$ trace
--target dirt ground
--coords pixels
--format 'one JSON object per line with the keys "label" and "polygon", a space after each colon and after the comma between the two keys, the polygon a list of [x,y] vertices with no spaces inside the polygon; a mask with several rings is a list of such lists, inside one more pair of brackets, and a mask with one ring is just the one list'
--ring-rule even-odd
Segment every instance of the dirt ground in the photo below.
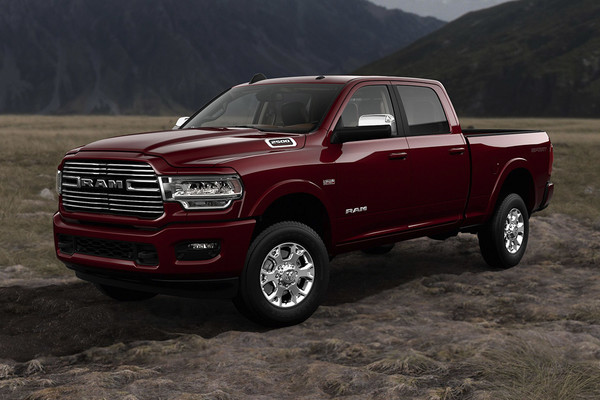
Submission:
{"label": "dirt ground", "polygon": [[331,398],[368,399],[600,399],[600,231],[563,214],[532,218],[529,248],[521,265],[505,271],[490,270],[482,261],[475,236],[465,234],[442,242],[422,239],[399,243],[388,255],[374,256],[352,253],[334,258],[328,298],[312,318],[297,326],[268,330],[243,318],[228,301],[194,300],[162,296],[144,302],[120,304],[100,295],[92,285],[72,279],[58,280],[48,287],[35,280],[32,285],[13,286],[24,281],[9,281],[11,269],[0,270],[11,286],[0,288],[0,399],[326,399]]}

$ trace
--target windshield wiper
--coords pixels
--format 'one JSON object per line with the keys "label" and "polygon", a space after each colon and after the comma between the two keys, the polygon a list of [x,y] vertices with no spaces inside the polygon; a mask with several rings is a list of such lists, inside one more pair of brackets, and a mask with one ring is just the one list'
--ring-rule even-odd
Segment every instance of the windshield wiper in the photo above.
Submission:
{"label": "windshield wiper", "polygon": [[265,129],[262,129],[256,126],[250,125],[238,125],[234,126],[230,126],[230,127],[235,128],[246,128],[255,129],[261,131],[265,131]]}

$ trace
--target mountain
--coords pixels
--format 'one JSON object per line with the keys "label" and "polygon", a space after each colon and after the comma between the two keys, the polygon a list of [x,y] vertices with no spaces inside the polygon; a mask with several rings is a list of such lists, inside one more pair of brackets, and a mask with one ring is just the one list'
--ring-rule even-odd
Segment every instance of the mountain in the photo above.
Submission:
{"label": "mountain", "polygon": [[468,14],[393,54],[359,69],[357,73],[426,77],[443,81],[459,113],[474,116],[553,116],[598,117],[600,113],[600,3],[596,0],[521,0],[502,4],[492,8]]}
{"label": "mountain", "polygon": [[454,0],[450,1],[446,0],[369,0],[374,3],[390,8],[397,8],[409,12],[415,13],[419,15],[432,16],[447,21],[453,20],[471,11],[491,7],[511,0]]}
{"label": "mountain", "polygon": [[235,84],[249,80],[256,71],[271,77],[307,74],[326,74],[346,72],[391,53],[442,26],[442,21],[377,6],[363,0],[89,0],[0,0],[0,113],[178,113],[195,109],[223,90]]}

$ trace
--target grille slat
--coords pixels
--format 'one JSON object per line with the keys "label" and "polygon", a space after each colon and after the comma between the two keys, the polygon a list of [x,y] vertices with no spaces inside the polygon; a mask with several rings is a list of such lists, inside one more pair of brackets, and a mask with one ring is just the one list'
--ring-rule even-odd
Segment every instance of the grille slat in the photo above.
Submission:
{"label": "grille slat", "polygon": [[[152,167],[148,164],[140,162],[114,162],[95,160],[91,161],[66,161],[63,168],[63,182],[62,195],[63,205],[67,211],[103,213],[118,215],[135,216],[146,219],[159,217],[164,213],[163,202],[157,176]],[[144,185],[137,188],[136,184]],[[132,184],[127,184],[128,179]]]}
{"label": "grille slat", "polygon": [[162,202],[150,200],[140,200],[124,199],[112,198],[111,201],[114,202],[120,202],[125,204],[132,203],[142,203],[139,205],[148,204],[155,204],[153,205],[162,207]]}
{"label": "grille slat", "polygon": [[68,200],[63,200],[64,203],[75,203],[88,204],[100,206],[101,206],[107,203],[103,202],[101,202],[85,200],[80,200],[66,199]]}
{"label": "grille slat", "polygon": [[112,201],[108,203],[111,207],[129,207],[133,205],[137,208],[150,208],[155,210],[158,209],[162,209],[162,205],[152,204],[148,203],[136,204],[121,203],[113,202]]}
{"label": "grille slat", "polygon": [[108,208],[108,210],[120,213],[129,213],[144,214],[142,213],[151,214],[156,214],[156,211],[145,211],[137,209],[124,209]]}

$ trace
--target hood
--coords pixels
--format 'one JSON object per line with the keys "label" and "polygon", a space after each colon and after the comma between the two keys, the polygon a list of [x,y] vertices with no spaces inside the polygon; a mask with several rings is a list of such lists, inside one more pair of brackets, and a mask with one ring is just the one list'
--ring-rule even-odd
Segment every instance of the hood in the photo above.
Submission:
{"label": "hood", "polygon": [[188,167],[211,166],[235,159],[268,152],[276,152],[303,148],[306,136],[298,134],[261,132],[255,129],[241,128],[210,128],[208,129],[186,129],[136,134],[103,139],[84,146],[79,151],[113,151],[136,152],[161,157],[171,165],[175,167]]}

